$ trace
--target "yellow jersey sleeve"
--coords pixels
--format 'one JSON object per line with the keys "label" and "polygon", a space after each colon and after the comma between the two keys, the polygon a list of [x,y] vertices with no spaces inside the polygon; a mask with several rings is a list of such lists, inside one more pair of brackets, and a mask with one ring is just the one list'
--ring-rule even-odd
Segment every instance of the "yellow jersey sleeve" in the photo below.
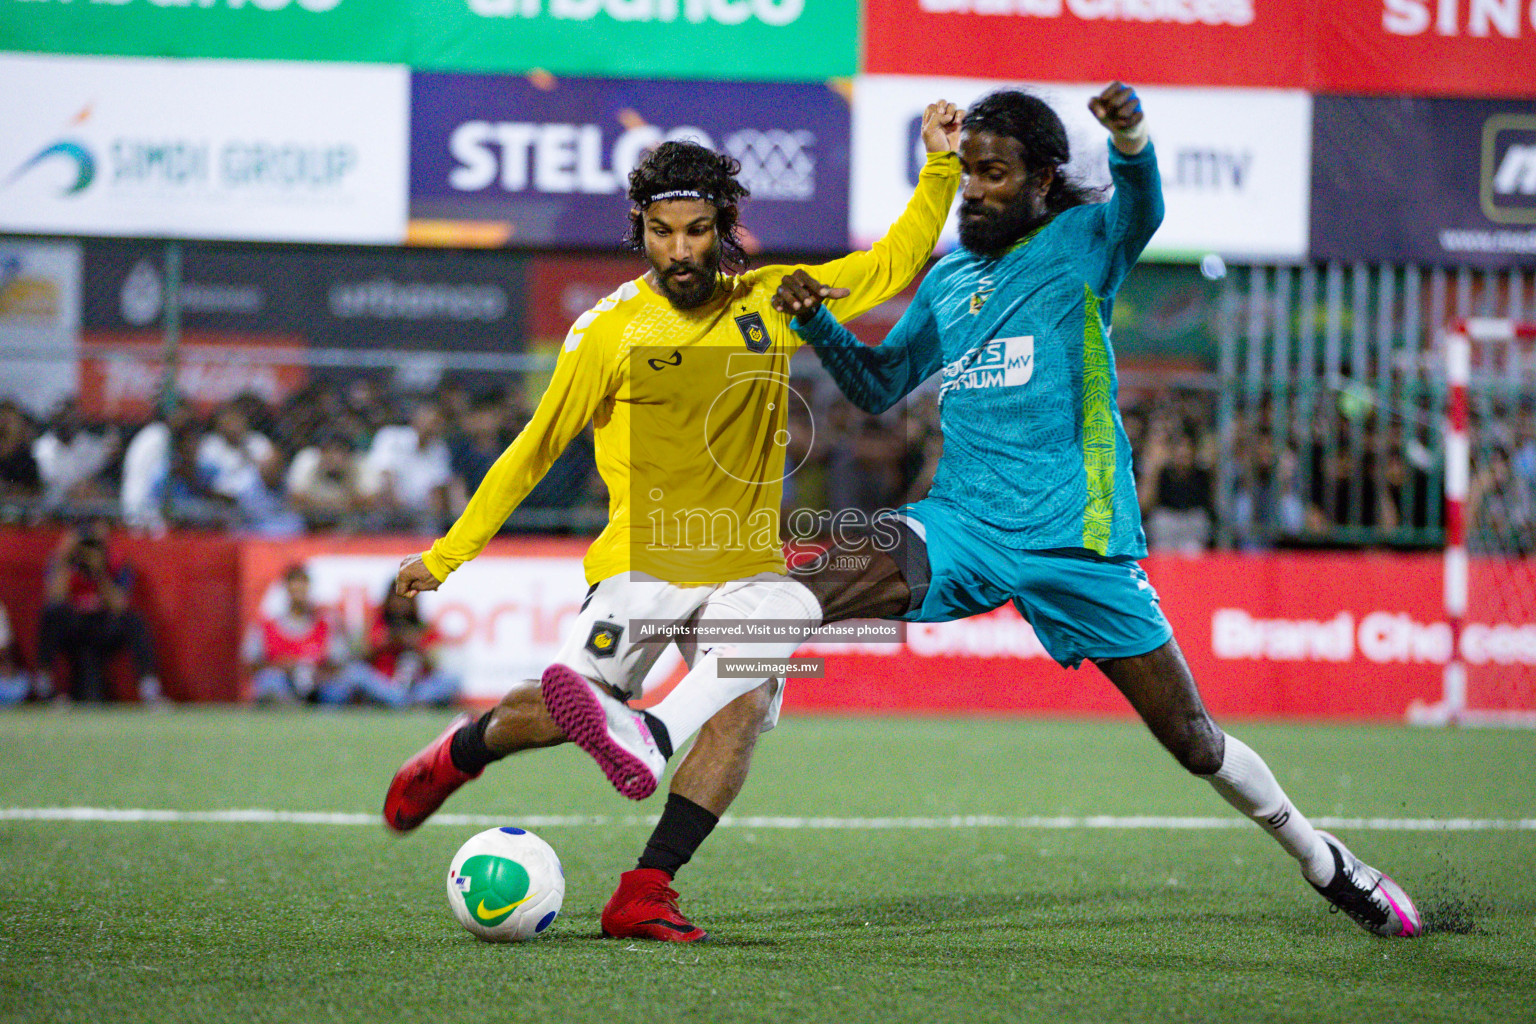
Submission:
{"label": "yellow jersey sleeve", "polygon": [[591,421],[603,403],[615,393],[619,384],[619,362],[614,354],[623,317],[599,319],[598,308],[576,321],[562,346],[551,381],[529,422],[489,470],[453,527],[422,556],[423,563],[438,581],[445,580],[454,569],[477,556],[577,434]]}
{"label": "yellow jersey sleeve", "polygon": [[[829,286],[849,289],[851,295],[826,302],[827,309],[840,322],[848,322],[899,293],[918,275],[933,253],[959,187],[961,172],[958,155],[952,152],[929,153],[915,190],[901,216],[881,239],[870,248],[821,265],[803,267],[817,280]],[[785,272],[795,268],[763,268]],[[770,281],[776,289],[778,276]]]}

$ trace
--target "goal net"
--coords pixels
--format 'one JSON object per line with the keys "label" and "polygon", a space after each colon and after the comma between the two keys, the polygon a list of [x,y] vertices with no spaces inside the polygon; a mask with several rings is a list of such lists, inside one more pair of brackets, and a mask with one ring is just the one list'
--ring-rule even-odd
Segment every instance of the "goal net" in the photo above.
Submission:
{"label": "goal net", "polygon": [[1504,319],[1470,319],[1456,325],[1445,337],[1446,380],[1445,471],[1446,492],[1445,609],[1455,639],[1451,661],[1445,667],[1441,700],[1432,706],[1416,705],[1409,717],[1424,724],[1506,725],[1536,727],[1536,324]]}

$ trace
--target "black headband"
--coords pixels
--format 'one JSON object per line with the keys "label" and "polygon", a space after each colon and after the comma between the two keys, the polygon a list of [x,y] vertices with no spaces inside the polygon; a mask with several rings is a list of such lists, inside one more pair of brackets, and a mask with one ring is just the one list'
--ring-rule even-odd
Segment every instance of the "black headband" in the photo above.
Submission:
{"label": "black headband", "polygon": [[697,190],[687,189],[679,189],[656,194],[645,200],[643,205],[648,206],[661,201],[684,199],[694,199],[703,200],[717,206],[721,205],[715,198]]}

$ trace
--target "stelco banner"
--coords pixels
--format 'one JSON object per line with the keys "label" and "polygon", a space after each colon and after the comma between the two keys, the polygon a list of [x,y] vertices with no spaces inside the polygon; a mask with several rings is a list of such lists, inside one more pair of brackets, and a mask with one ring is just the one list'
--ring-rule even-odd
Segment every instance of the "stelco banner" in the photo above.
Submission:
{"label": "stelco banner", "polygon": [[[1327,4],[1306,0],[866,0],[866,71],[873,73],[940,74],[1093,82],[1121,79],[1136,84],[1271,87],[1409,95],[1536,96],[1536,7],[1527,0],[1356,0]],[[960,40],[957,45],[935,47],[934,40]]]}
{"label": "stelco banner", "polygon": [[[1306,93],[1288,90],[1215,90],[1153,87],[1140,89],[1162,177],[1166,214],[1146,253],[1150,258],[1186,259],[1214,251],[1228,257],[1289,260],[1306,255],[1311,100]],[[1047,99],[1067,126],[1073,159],[1066,171],[1094,185],[1108,184],[1108,134],[1086,109],[1093,87],[1042,83],[1017,83],[866,75],[857,81],[854,105],[851,230],[856,244],[867,245],[882,235],[905,205],[921,165],[919,129],[924,105],[940,97],[965,106],[998,87],[1019,87]],[[947,250],[957,243],[953,214],[940,245]]]}
{"label": "stelco banner", "polygon": [[856,71],[858,0],[0,0],[0,48],[88,54],[371,62],[405,64],[424,69],[526,72],[538,69],[559,74],[814,81]]}
{"label": "stelco banner", "polygon": [[0,144],[0,231],[100,235],[251,239],[264,241],[398,243],[405,237],[407,74],[402,68],[234,62],[180,62],[113,59],[62,59],[9,55],[0,58]]}
{"label": "stelco banner", "polygon": [[429,224],[500,225],[499,239],[518,246],[576,246],[615,249],[628,226],[627,176],[647,149],[669,139],[692,140],[735,157],[742,167],[739,179],[753,194],[742,206],[741,221],[757,247],[768,250],[841,251],[847,243],[849,109],[844,97],[826,86],[627,81],[422,74],[412,76],[411,211],[413,236],[430,238]]}
{"label": "stelco banner", "polygon": [[1321,96],[1316,99],[1311,242],[1313,256],[1322,259],[1354,259],[1477,266],[1482,268],[1529,267],[1536,262],[1536,102],[1402,99]]}

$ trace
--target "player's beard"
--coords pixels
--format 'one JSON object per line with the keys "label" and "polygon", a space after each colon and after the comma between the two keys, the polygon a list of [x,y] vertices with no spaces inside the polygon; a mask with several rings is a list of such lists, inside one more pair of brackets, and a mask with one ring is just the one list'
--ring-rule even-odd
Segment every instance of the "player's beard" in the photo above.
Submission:
{"label": "player's beard", "polygon": [[960,207],[959,235],[962,246],[974,253],[984,256],[998,256],[1050,218],[1034,194],[1023,190],[1012,203],[1002,209],[991,209],[978,202],[963,201]]}
{"label": "player's beard", "polygon": [[[718,244],[698,256],[695,262],[684,263],[674,262],[664,268],[652,264],[658,285],[658,289],[674,307],[680,310],[691,310],[707,304],[715,295],[720,262],[720,248]],[[676,274],[683,269],[691,271],[690,277],[680,283],[676,278]]]}

